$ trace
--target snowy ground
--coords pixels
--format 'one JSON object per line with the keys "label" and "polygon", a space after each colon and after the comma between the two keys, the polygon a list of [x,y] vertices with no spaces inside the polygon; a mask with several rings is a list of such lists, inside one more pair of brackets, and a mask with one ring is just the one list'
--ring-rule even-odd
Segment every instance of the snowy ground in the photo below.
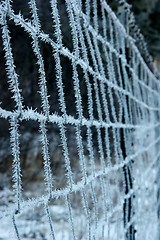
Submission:
{"label": "snowy ground", "polygon": [[[44,204],[40,204],[33,209],[32,207],[29,207],[25,210],[22,209],[22,214],[17,215],[15,218],[18,229],[21,239],[29,240],[33,239],[38,240],[42,240],[52,239],[50,232],[48,217],[45,211]],[[109,239],[116,240],[118,235],[118,239],[124,239],[123,227],[123,223],[121,211],[120,210],[118,215],[116,212],[112,214],[109,219],[109,215],[104,223],[103,205],[100,192],[98,197],[97,195],[97,211],[98,215],[97,222],[97,226],[95,226],[95,219],[94,210],[92,207],[92,200],[88,201],[91,213],[91,239],[99,240],[104,238],[105,239]],[[73,237],[68,218],[69,218],[68,209],[64,199],[61,198],[53,203],[53,202],[49,205],[49,209],[53,224],[56,240],[69,240],[73,238]],[[85,212],[83,205],[82,207],[80,196],[79,198],[80,192],[71,197],[72,211],[73,218],[74,222],[74,226],[76,234],[77,239],[85,240],[89,238],[89,227],[87,218]],[[16,236],[14,226],[12,221],[11,216],[0,219],[0,240],[15,240]],[[14,199],[13,193],[9,190],[5,189],[6,190],[0,192],[0,203],[1,201],[0,211],[1,213],[5,212],[8,208],[12,209]],[[30,197],[31,193],[26,191],[26,197]],[[114,186],[112,189],[112,194],[114,194]],[[112,196],[113,200],[117,196]]]}
{"label": "snowy ground", "polygon": [[[157,189],[155,184],[146,192],[145,190],[147,183],[146,181],[143,189],[142,187],[141,190],[137,190],[137,197],[135,200],[135,227],[137,231],[136,236],[136,240],[143,240],[141,239],[150,240],[157,240],[157,216],[156,195],[154,195]],[[20,235],[21,239],[28,240],[45,240],[52,239],[47,215],[43,204],[41,204],[33,208],[27,208],[26,210],[22,210],[22,214],[16,216],[16,221],[17,225]],[[122,211],[119,211],[119,214],[115,213],[111,217],[107,219],[103,229],[104,220],[102,212],[102,201],[98,200],[98,210],[99,214],[97,227],[95,232],[95,226],[93,210],[92,211],[91,239],[102,240],[100,239],[120,240],[124,240],[123,219]],[[62,200],[51,204],[49,208],[53,224],[56,240],[68,240],[73,239],[72,231],[71,231],[68,218],[68,210],[65,202]],[[77,239],[80,240],[84,240],[88,239],[88,223],[86,215],[81,203],[78,204],[78,199],[75,198],[75,204],[72,198],[72,210]],[[16,236],[15,231],[11,217],[7,217],[0,220],[0,240],[13,240],[17,239]],[[0,212],[2,212],[9,207],[12,209],[13,201],[13,193],[9,190],[5,190],[0,192],[0,203],[1,201]],[[154,172],[152,172],[151,177],[148,178],[149,181],[153,180],[153,176]],[[112,189],[112,194],[114,191],[114,186]],[[143,197],[141,194],[143,190]]]}

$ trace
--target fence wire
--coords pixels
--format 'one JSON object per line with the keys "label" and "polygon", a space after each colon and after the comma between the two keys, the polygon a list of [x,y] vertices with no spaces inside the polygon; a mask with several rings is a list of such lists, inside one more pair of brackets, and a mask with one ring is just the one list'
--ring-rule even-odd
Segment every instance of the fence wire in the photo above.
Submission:
{"label": "fence wire", "polygon": [[[159,130],[160,126],[159,122],[160,86],[159,81],[150,70],[143,59],[132,38],[127,32],[109,6],[105,1],[89,0],[83,1],[77,0],[65,1],[65,9],[68,15],[70,31],[72,39],[72,48],[70,49],[65,45],[61,25],[62,21],[59,8],[59,0],[50,0],[50,6],[54,31],[53,36],[43,31],[39,17],[36,0],[29,0],[31,19],[25,19],[21,13],[14,13],[11,0],[5,0],[0,3],[0,21],[2,32],[2,38],[5,56],[9,88],[15,103],[15,109],[10,111],[0,107],[0,117],[7,120],[10,125],[10,136],[13,159],[13,190],[15,194],[15,202],[7,207],[1,214],[1,221],[11,221],[18,240],[19,239],[26,239],[21,231],[21,217],[28,212],[39,207],[39,211],[43,211],[46,218],[50,239],[149,239],[158,238],[158,187],[157,178],[160,153],[159,149],[160,141]],[[32,50],[36,58],[39,76],[38,82],[41,99],[41,112],[25,105],[22,92],[19,85],[19,79],[14,61],[10,33],[8,25],[11,20],[15,27],[19,27],[25,31],[32,41]],[[26,121],[38,122],[42,149],[44,171],[45,193],[39,197],[27,199],[23,197],[23,181],[21,164],[20,127]],[[55,173],[52,168],[49,145],[48,133],[48,123],[55,127],[59,132],[64,160],[63,166],[65,170],[64,179],[65,185],[57,189],[54,180]],[[52,112],[48,90],[45,68],[41,46],[42,42],[50,46],[52,50],[51,54],[54,60],[55,75],[54,82],[56,82],[59,108],[59,113]],[[66,99],[70,93],[64,90],[63,68],[62,57],[64,57],[72,72],[72,77],[68,80],[73,87],[74,97],[70,105],[75,104],[75,113],[70,115]],[[72,126],[74,130],[77,158],[72,157],[70,151],[68,131]],[[82,78],[85,89],[85,106],[81,83]],[[53,205],[59,206],[59,212],[53,212]],[[77,161],[77,169],[73,168],[73,161]],[[60,220],[56,220],[59,215]]]}

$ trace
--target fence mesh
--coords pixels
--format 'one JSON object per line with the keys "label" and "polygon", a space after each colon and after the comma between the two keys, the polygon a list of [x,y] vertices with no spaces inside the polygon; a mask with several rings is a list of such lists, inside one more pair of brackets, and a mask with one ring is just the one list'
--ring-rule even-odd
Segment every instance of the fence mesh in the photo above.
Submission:
{"label": "fence mesh", "polygon": [[[23,220],[27,217],[30,222],[29,228],[34,232],[39,228],[50,239],[158,239],[158,183],[157,179],[159,159],[159,145],[160,141],[159,130],[159,92],[160,88],[159,81],[149,69],[132,39],[121,24],[114,13],[105,1],[89,0],[83,1],[77,0],[65,1],[65,8],[68,18],[68,26],[67,30],[71,36],[68,40],[63,37],[64,32],[62,15],[57,0],[50,0],[50,11],[53,22],[53,35],[49,34],[42,29],[36,0],[29,0],[29,6],[31,15],[29,19],[24,18],[22,13],[16,13],[10,0],[5,0],[0,3],[0,19],[3,45],[5,53],[6,69],[9,87],[16,107],[11,111],[0,107],[0,117],[7,120],[10,125],[10,139],[13,158],[13,178],[14,202],[3,209],[1,216],[2,225],[12,223],[8,239],[26,239],[34,239],[23,232],[22,225],[29,224]],[[17,28],[21,28],[31,40],[31,47],[36,59],[39,89],[41,100],[38,110],[26,105],[20,85],[13,54],[9,26],[10,21]],[[39,129],[41,150],[42,148],[45,187],[41,191],[41,195],[34,198],[23,196],[23,182],[21,157],[20,130],[21,126],[26,127],[25,121],[30,127],[35,121]],[[46,68],[42,52],[42,43],[49,46],[54,66],[54,75],[52,80],[56,85],[56,96],[55,103],[58,107],[54,113],[54,106],[50,102],[49,89],[45,70]],[[63,161],[60,161],[62,184],[56,178],[58,169],[53,169],[48,132],[52,128],[58,132],[58,138],[56,147],[61,149]],[[66,91],[66,80],[63,73],[68,70],[70,74],[67,80],[70,84]],[[34,210],[38,212],[41,220],[37,223],[34,219]],[[74,143],[70,146],[70,137]]]}

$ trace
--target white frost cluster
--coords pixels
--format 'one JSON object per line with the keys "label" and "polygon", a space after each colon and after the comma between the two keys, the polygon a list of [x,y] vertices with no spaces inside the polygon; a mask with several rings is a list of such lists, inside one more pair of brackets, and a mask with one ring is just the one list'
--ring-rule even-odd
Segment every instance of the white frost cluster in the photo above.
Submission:
{"label": "white frost cluster", "polygon": [[[158,221],[157,215],[158,203],[157,197],[158,187],[156,181],[158,168],[160,139],[159,135],[160,87],[159,82],[147,66],[144,61],[132,38],[128,35],[116,16],[105,1],[86,0],[85,4],[80,0],[64,0],[68,16],[73,46],[73,52],[64,46],[57,0],[50,0],[51,11],[54,31],[54,41],[48,34],[43,32],[39,18],[36,0],[29,0],[29,7],[33,18],[25,20],[21,13],[15,15],[11,0],[2,0],[0,4],[0,23],[2,30],[2,37],[5,54],[7,73],[10,91],[12,92],[15,103],[15,110],[11,112],[0,107],[0,117],[9,120],[10,126],[10,136],[13,159],[13,188],[15,193],[14,204],[3,211],[0,217],[1,224],[0,229],[5,225],[5,219],[9,219],[13,226],[17,239],[23,239],[20,232],[24,230],[20,224],[23,220],[23,211],[43,205],[43,228],[49,229],[46,236],[56,239],[124,239],[129,240],[140,239],[158,239],[157,231]],[[41,137],[44,172],[44,177],[47,189],[47,195],[25,201],[22,196],[23,183],[21,178],[19,132],[19,126],[28,120],[38,121]],[[41,113],[23,106],[23,99],[19,84],[13,57],[10,34],[7,23],[11,20],[23,29],[32,39],[32,49],[36,57],[39,76],[39,88],[42,109]],[[67,183],[65,189],[54,189],[53,173],[52,172],[47,131],[47,122],[57,125],[64,157]],[[52,54],[55,61],[55,79],[57,86],[59,107],[62,115],[50,112],[50,108],[45,69],[39,42],[40,40],[50,45],[52,49]],[[77,118],[67,114],[62,71],[61,56],[69,58],[72,69],[72,81],[74,92]],[[82,178],[75,183],[73,177],[74,176],[66,131],[67,125],[75,126],[76,143],[79,163]],[[84,110],[80,86],[80,80],[78,72],[78,66],[82,69],[84,80],[86,85],[88,119],[84,117]],[[85,154],[82,132],[83,125],[87,130],[86,147],[89,155]],[[94,146],[93,126],[96,133],[98,156],[98,161]],[[60,206],[53,206],[50,202],[54,199],[58,199]],[[74,205],[74,196],[78,196],[77,210]],[[36,223],[30,224],[30,228],[37,229]],[[61,206],[59,199],[63,199],[65,205]],[[127,50],[131,57],[128,61]],[[94,115],[95,108],[97,113],[97,119]],[[26,224],[25,232],[29,231]],[[60,215],[60,220],[55,219]],[[80,223],[83,229],[79,229]],[[82,211],[78,210],[81,205]]]}

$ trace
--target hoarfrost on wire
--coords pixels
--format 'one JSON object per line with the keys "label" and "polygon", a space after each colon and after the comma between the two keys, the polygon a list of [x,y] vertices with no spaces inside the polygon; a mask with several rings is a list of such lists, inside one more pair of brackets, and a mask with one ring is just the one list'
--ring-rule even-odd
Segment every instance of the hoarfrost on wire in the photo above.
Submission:
{"label": "hoarfrost on wire", "polygon": [[[65,0],[65,7],[68,17],[73,47],[72,51],[64,46],[61,25],[61,18],[59,13],[57,0],[50,0],[51,10],[54,32],[54,38],[47,33],[43,32],[39,18],[36,0],[29,0],[31,19],[25,19],[21,13],[16,14],[13,9],[11,0],[3,0],[0,4],[0,23],[2,30],[2,38],[4,49],[9,87],[15,102],[15,111],[8,111],[0,107],[0,117],[9,121],[10,125],[10,140],[13,158],[13,191],[5,190],[0,192],[2,201],[0,220],[0,238],[5,240],[10,239],[66,239],[135,239],[158,239],[158,202],[157,197],[158,187],[157,180],[159,157],[159,111],[160,101],[159,94],[160,86],[159,82],[144,61],[133,40],[105,1],[89,1]],[[10,33],[8,27],[8,21],[12,21],[17,26],[21,27],[29,36],[32,40],[32,49],[37,61],[42,112],[24,106],[22,92],[19,86],[19,79],[13,57]],[[38,121],[43,160],[45,186],[47,191],[34,199],[29,193],[23,193],[23,182],[20,156],[21,152],[19,127],[26,121]],[[47,126],[50,123],[58,128],[64,160],[65,173],[62,177],[66,185],[57,189],[54,186],[54,174],[51,163]],[[51,46],[55,65],[55,78],[57,89],[60,114],[51,112],[44,61],[40,45],[40,41]],[[61,56],[66,57],[70,62],[72,73],[71,81],[74,93],[76,114],[72,116],[67,113]],[[69,143],[69,138],[67,134],[68,125],[74,127],[75,139],[75,148],[77,152],[78,169],[74,169]],[[79,67],[86,86],[87,110],[83,105]],[[82,127],[86,128],[86,140],[83,139]],[[84,117],[85,109],[88,113],[88,118]],[[38,192],[42,188],[39,184],[40,189],[34,189]]]}

